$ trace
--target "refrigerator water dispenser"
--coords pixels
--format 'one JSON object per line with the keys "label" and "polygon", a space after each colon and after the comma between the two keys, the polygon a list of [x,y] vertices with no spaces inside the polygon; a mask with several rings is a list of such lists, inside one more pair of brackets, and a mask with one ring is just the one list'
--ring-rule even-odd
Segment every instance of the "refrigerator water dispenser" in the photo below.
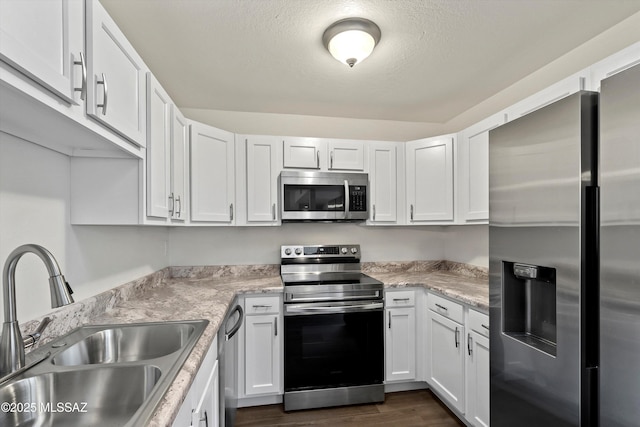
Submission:
{"label": "refrigerator water dispenser", "polygon": [[503,320],[502,325],[504,334],[552,356],[556,356],[557,335],[556,282],[556,272],[555,268],[503,261]]}

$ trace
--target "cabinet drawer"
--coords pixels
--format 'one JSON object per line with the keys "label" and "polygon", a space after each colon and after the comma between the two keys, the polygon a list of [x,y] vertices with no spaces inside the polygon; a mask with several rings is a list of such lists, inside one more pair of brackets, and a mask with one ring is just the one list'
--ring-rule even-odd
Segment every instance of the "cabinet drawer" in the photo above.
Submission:
{"label": "cabinet drawer", "polygon": [[408,291],[391,291],[385,293],[385,303],[386,307],[409,307],[415,305],[415,291],[412,290]]}
{"label": "cabinet drawer", "polygon": [[474,310],[469,310],[469,325],[470,329],[475,331],[484,336],[489,337],[489,319],[488,315],[479,312]]}
{"label": "cabinet drawer", "polygon": [[463,323],[463,306],[460,304],[441,297],[435,294],[429,293],[427,299],[428,308],[433,311],[439,314],[461,324]]}
{"label": "cabinet drawer", "polygon": [[264,297],[249,297],[245,298],[245,314],[248,315],[257,314],[280,313],[280,298],[277,296],[266,296]]}

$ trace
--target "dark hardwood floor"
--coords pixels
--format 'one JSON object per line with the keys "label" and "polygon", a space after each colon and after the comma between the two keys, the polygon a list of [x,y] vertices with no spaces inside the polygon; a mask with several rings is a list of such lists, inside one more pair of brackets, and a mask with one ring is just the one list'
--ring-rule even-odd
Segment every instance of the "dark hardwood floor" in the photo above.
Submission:
{"label": "dark hardwood floor", "polygon": [[383,403],[308,410],[285,413],[282,405],[272,405],[238,409],[236,423],[236,427],[301,426],[351,426],[355,427],[370,426],[393,426],[410,427],[417,426],[452,427],[464,426],[430,391],[426,390],[391,393],[387,394]]}

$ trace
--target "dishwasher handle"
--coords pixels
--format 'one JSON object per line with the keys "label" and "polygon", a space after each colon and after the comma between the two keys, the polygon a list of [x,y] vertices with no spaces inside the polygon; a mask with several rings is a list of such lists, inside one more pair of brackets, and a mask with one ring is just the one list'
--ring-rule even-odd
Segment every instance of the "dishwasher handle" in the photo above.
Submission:
{"label": "dishwasher handle", "polygon": [[226,321],[225,324],[225,341],[229,341],[238,331],[242,325],[243,321],[244,314],[243,309],[241,305],[236,305],[232,311],[228,314],[227,320],[232,317],[234,313],[238,312],[239,316],[238,320],[229,331],[226,328]]}

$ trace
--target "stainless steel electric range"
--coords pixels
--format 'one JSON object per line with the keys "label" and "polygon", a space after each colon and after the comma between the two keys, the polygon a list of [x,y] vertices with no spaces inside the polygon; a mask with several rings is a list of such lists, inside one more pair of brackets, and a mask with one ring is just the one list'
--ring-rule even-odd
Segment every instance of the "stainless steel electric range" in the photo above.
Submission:
{"label": "stainless steel electric range", "polygon": [[284,411],[384,401],[384,303],[383,283],[360,272],[360,245],[287,245],[281,247],[281,274],[284,285],[284,407]]}

